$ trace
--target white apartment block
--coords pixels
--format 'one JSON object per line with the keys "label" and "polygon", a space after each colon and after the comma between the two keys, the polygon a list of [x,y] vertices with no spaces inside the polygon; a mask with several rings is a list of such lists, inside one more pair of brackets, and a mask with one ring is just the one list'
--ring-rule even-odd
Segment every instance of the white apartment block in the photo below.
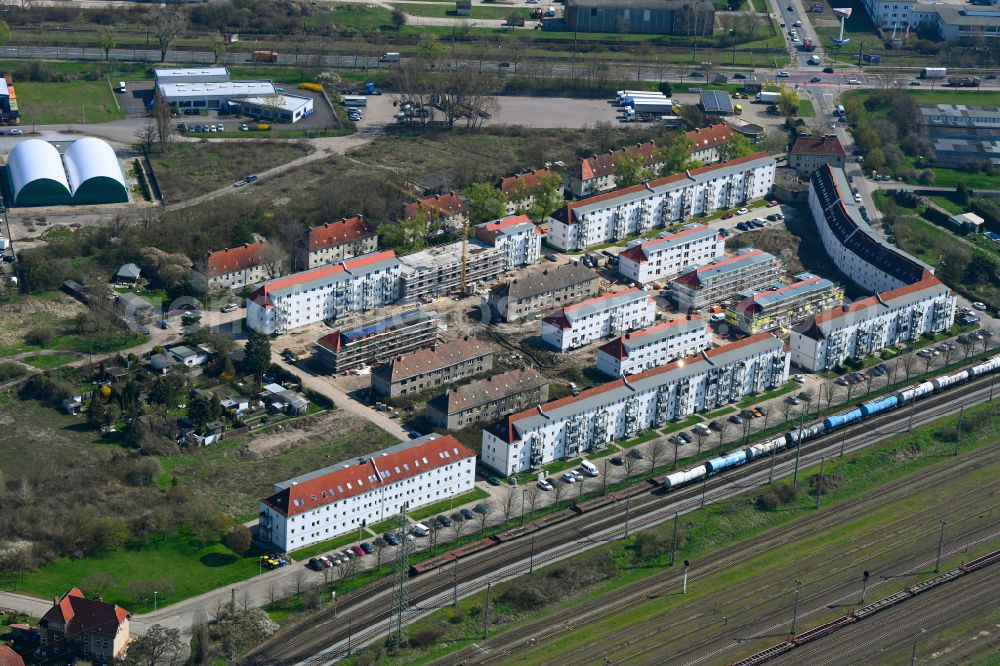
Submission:
{"label": "white apartment block", "polygon": [[1000,36],[1000,11],[995,0],[979,5],[973,5],[961,0],[949,0],[923,3],[912,0],[862,0],[862,5],[875,25],[888,33],[894,32],[899,37],[918,31],[937,35],[945,41],[956,41],[960,39],[993,38]]}
{"label": "white apartment block", "polygon": [[807,370],[822,371],[838,365],[849,359],[862,360],[885,348],[916,340],[924,333],[931,334],[946,330],[953,325],[956,302],[956,297],[950,289],[932,275],[914,284],[876,294],[870,297],[814,315],[792,331],[789,341],[794,364]]}
{"label": "white apartment block", "polygon": [[695,317],[686,317],[658,324],[648,328],[623,335],[598,348],[596,366],[597,370],[611,377],[620,377],[636,374],[662,366],[676,359],[692,356],[712,346],[712,330],[703,319]]}
{"label": "white apartment block", "polygon": [[400,263],[392,250],[366,255],[335,264],[312,269],[266,282],[248,298],[246,320],[249,328],[268,335],[280,334],[312,324],[339,318],[349,313],[364,312],[391,304],[398,299],[400,286]]}
{"label": "white apartment block", "polygon": [[810,181],[808,202],[826,252],[843,273],[862,288],[870,292],[882,292],[913,284],[934,273],[933,268],[898,248],[887,243],[865,223],[853,198],[852,190],[842,169],[825,166],[815,171]]}
{"label": "white apartment block", "polygon": [[432,434],[360,458],[354,459],[276,484],[272,495],[260,502],[258,537],[282,552],[292,551],[398,516],[401,510],[410,510],[467,492],[473,488],[475,473],[475,454],[452,437]]}
{"label": "white apartment block", "polygon": [[704,225],[686,225],[683,231],[675,233],[662,233],[656,239],[645,241],[635,241],[629,244],[628,249],[619,255],[618,273],[632,281],[644,284],[676,275],[684,268],[705,264],[717,258],[724,257],[725,240],[716,231]]}
{"label": "white apartment block", "polygon": [[545,463],[559,459],[569,459],[602,449],[613,440],[631,438],[650,428],[656,428],[699,411],[711,410],[738,401],[746,396],[780,386],[788,379],[789,356],[782,341],[768,334],[761,334],[644,372],[589,389],[576,396],[553,401],[502,419],[483,432],[481,461],[504,475],[538,469]]}
{"label": "white apartment block", "polygon": [[494,248],[501,250],[504,256],[504,269],[509,270],[522,266],[533,265],[539,261],[541,253],[541,230],[525,215],[511,215],[476,227],[476,238]]}
{"label": "white apartment block", "polygon": [[543,319],[541,329],[541,341],[563,352],[586,345],[596,340],[617,335],[648,326],[654,322],[656,317],[655,303],[647,292],[635,288],[624,291],[597,297],[567,306]]}
{"label": "white apartment block", "polygon": [[777,257],[758,249],[745,248],[738,251],[735,256],[703,265],[684,272],[670,283],[671,294],[679,310],[686,311],[691,308],[701,308],[727,299],[748,290],[759,290],[774,284],[780,277],[782,263]]}
{"label": "white apartment block", "polygon": [[771,190],[775,175],[775,160],[764,152],[749,156],[692,170],[570,203],[556,211],[549,219],[548,243],[561,250],[574,251],[647,233],[650,229],[660,228],[691,218],[734,207],[765,197]]}

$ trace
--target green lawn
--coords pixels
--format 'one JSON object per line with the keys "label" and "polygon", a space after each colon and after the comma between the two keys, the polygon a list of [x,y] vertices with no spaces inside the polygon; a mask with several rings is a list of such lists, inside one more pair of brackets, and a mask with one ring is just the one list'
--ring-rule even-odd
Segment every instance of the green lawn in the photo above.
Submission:
{"label": "green lawn", "polygon": [[662,434],[667,435],[691,427],[697,423],[702,421],[702,417],[697,414],[693,414],[682,420],[677,422],[676,422],[664,428],[660,431]]}
{"label": "green lawn", "polygon": [[412,520],[417,521],[444,512],[450,511],[453,507],[458,506],[489,497],[489,493],[478,487],[467,493],[426,506],[416,509],[408,514]]}
{"label": "green lawn", "polygon": [[796,389],[798,385],[794,380],[789,379],[783,386],[766,392],[762,394],[751,396],[737,403],[739,408],[745,408],[762,403],[773,398],[786,394]]}
{"label": "green lawn", "polygon": [[78,356],[71,354],[49,354],[30,357],[23,361],[39,369],[49,369],[59,367],[68,363],[78,360]]}
{"label": "green lawn", "polygon": [[60,558],[36,572],[27,575],[17,586],[17,591],[36,595],[47,599],[64,593],[73,586],[79,586],[89,574],[102,573],[112,576],[116,584],[104,594],[105,600],[119,604],[136,614],[152,610],[153,602],[151,593],[137,593],[135,588],[158,590],[158,603],[165,605],[246,579],[257,574],[259,567],[256,551],[242,558],[218,542],[204,546],[188,535],[174,535],[161,540],[156,537],[149,546],[122,550],[75,560]]}
{"label": "green lawn", "polygon": [[[449,18],[456,17],[454,3],[437,2],[437,3],[422,4],[412,3],[393,5],[408,14],[415,16]],[[489,7],[483,6],[472,6],[470,19],[505,19],[513,13],[526,19],[530,18],[530,11],[524,7],[506,6]]]}
{"label": "green lawn", "polygon": [[[358,539],[358,530],[352,530],[351,532],[332,539],[320,542],[292,552],[289,554],[298,562],[303,562],[314,556],[355,543]],[[361,529],[361,541],[372,536],[372,532],[366,529]]]}
{"label": "green lawn", "polygon": [[959,214],[967,212],[968,208],[960,204],[950,195],[932,195],[925,198],[927,198],[942,208],[953,214]]}
{"label": "green lawn", "polygon": [[815,110],[812,101],[807,99],[801,99],[799,105],[798,113],[796,114],[798,117],[807,118],[815,117]]}
{"label": "green lawn", "polygon": [[124,118],[122,111],[115,105],[116,99],[106,80],[92,81],[79,80],[62,83],[32,82],[15,82],[22,126],[53,124],[90,123],[101,123]]}

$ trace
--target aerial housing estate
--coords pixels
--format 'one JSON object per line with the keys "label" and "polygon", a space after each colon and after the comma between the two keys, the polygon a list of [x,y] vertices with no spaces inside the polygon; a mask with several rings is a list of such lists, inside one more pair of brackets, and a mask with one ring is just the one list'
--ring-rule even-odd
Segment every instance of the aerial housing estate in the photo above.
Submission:
{"label": "aerial housing estate", "polygon": [[326,370],[335,374],[383,362],[394,356],[411,352],[434,344],[437,340],[441,325],[436,312],[412,309],[397,314],[368,321],[353,328],[335,331],[318,339],[314,345],[317,358]]}
{"label": "aerial housing estate", "polygon": [[597,370],[610,377],[620,377],[635,374],[661,366],[679,358],[692,356],[712,346],[712,331],[705,320],[697,317],[682,317],[623,335],[603,345],[598,349],[596,366]]}
{"label": "aerial housing estate", "polygon": [[671,296],[681,311],[701,308],[730,298],[746,290],[762,289],[773,284],[781,277],[781,261],[772,255],[759,249],[745,248],[738,251],[735,256],[712,261],[707,264],[691,268],[680,275],[670,283]]}
{"label": "aerial housing estate", "polygon": [[638,240],[629,243],[627,249],[619,255],[618,273],[630,280],[644,284],[676,275],[684,268],[705,264],[724,255],[724,241],[718,232],[705,225],[689,224],[682,230],[674,233],[664,232],[652,240]]}
{"label": "aerial housing estate", "polygon": [[550,346],[563,352],[586,345],[598,339],[621,334],[650,325],[656,318],[656,304],[647,292],[634,288],[624,291],[600,296],[572,305],[565,306],[542,320],[541,340]]}

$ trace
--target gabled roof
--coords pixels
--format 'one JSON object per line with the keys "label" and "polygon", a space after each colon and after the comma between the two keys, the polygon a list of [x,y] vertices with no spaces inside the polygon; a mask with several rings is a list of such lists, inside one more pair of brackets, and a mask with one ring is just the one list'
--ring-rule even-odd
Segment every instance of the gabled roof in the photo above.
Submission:
{"label": "gabled roof", "polygon": [[609,175],[614,173],[617,160],[623,155],[638,156],[645,167],[658,161],[657,152],[658,147],[654,140],[646,142],[581,159],[577,167],[578,171],[577,175],[580,180],[585,181]]}
{"label": "gabled roof", "polygon": [[551,217],[566,224],[574,224],[579,221],[579,217],[593,211],[604,210],[611,207],[621,205],[656,194],[664,194],[697,182],[704,182],[762,166],[775,164],[775,160],[765,152],[759,152],[752,155],[675,174],[643,183],[572,202],[554,212]]}
{"label": "gabled roof", "polygon": [[544,169],[534,169],[501,179],[498,185],[499,189],[505,194],[509,196],[518,194],[522,192],[528,192],[539,187],[543,184],[543,179],[553,175],[552,169],[546,168]]}
{"label": "gabled roof", "polygon": [[754,265],[779,261],[776,257],[762,250],[747,248],[735,256],[719,261],[697,267],[678,276],[675,281],[696,288],[702,288],[706,282],[733,271],[740,270]]}
{"label": "gabled roof", "polygon": [[303,289],[318,285],[323,285],[355,275],[363,275],[373,271],[399,266],[399,261],[392,250],[358,256],[346,261],[319,267],[272,280],[267,282],[250,295],[250,299],[262,306],[268,307],[272,305],[271,296],[280,297],[298,288]]}
{"label": "gabled roof", "polygon": [[706,225],[691,225],[677,233],[662,235],[658,238],[635,245],[620,253],[619,257],[637,263],[646,263],[654,253],[672,249],[678,246],[712,237],[718,238],[718,231],[712,229]]}
{"label": "gabled roof", "polygon": [[361,215],[351,217],[324,224],[310,229],[309,238],[309,251],[337,246],[372,236],[374,232]]}
{"label": "gabled roof", "polygon": [[593,270],[580,263],[574,264],[570,263],[517,278],[495,287],[491,291],[491,298],[496,299],[505,298],[513,302],[535,297],[548,292],[557,291],[588,282],[597,280],[598,276]]}
{"label": "gabled roof", "polygon": [[560,328],[567,329],[571,327],[574,321],[592,314],[603,312],[642,300],[650,300],[649,293],[634,287],[620,292],[607,294],[582,301],[576,304],[566,306],[543,319],[544,322],[554,325]]}
{"label": "gabled roof", "polygon": [[798,136],[790,151],[790,155],[807,155],[829,157],[846,158],[846,153],[838,138],[834,135],[826,135],[822,136]]}
{"label": "gabled roof", "polygon": [[415,376],[438,370],[493,353],[493,349],[467,337],[398,356],[375,368],[372,372],[393,383]]}
{"label": "gabled roof", "polygon": [[501,236],[528,233],[540,236],[541,232],[526,215],[510,215],[491,222],[477,225],[475,232],[477,238],[485,242],[495,244],[497,238]]}
{"label": "gabled roof", "polygon": [[498,399],[535,389],[547,383],[548,380],[532,368],[523,368],[472,382],[466,385],[454,387],[442,394],[431,399],[428,404],[447,414],[452,414],[483,405]]}
{"label": "gabled roof", "polygon": [[727,125],[722,123],[718,123],[705,128],[698,129],[687,132],[687,136],[692,138],[694,142],[691,151],[696,152],[713,148],[718,146],[724,144],[732,138],[733,130]]}
{"label": "gabled roof", "polygon": [[454,191],[449,193],[425,198],[405,205],[403,217],[407,221],[415,219],[421,210],[425,211],[429,214],[444,217],[450,217],[468,211],[468,207]]}
{"label": "gabled roof", "polygon": [[741,300],[733,307],[734,311],[750,314],[755,314],[767,308],[787,300],[830,289],[835,286],[833,282],[815,275],[805,274],[801,280],[776,289],[761,291],[753,294]]}
{"label": "gabled roof", "polygon": [[708,328],[707,322],[697,317],[682,317],[640,330],[625,334],[601,346],[598,351],[611,356],[619,360],[627,359],[632,352],[639,348],[656,343],[672,336],[689,332],[695,330],[704,330]]}
{"label": "gabled roof", "polygon": [[139,279],[142,270],[134,263],[127,263],[122,265],[116,274],[116,277],[131,279]]}
{"label": "gabled roof", "polygon": [[261,253],[265,246],[265,242],[255,242],[253,243],[246,243],[241,246],[208,253],[205,259],[205,274],[211,277],[227,274],[251,268],[261,264]]}
{"label": "gabled roof", "polygon": [[433,469],[475,457],[474,453],[450,435],[431,434],[409,442],[405,442],[357,460],[348,461],[278,484],[282,489],[262,501],[286,516],[298,515],[338,501],[382,488]]}
{"label": "gabled roof", "polygon": [[7,645],[0,644],[0,666],[25,666],[25,663],[20,655]]}
{"label": "gabled roof", "polygon": [[87,633],[98,633],[113,637],[117,634],[119,625],[131,616],[126,610],[116,605],[97,600],[86,599],[80,589],[74,587],[60,598],[54,599],[54,604],[41,619],[43,624],[50,622],[65,625],[65,634],[68,638]]}

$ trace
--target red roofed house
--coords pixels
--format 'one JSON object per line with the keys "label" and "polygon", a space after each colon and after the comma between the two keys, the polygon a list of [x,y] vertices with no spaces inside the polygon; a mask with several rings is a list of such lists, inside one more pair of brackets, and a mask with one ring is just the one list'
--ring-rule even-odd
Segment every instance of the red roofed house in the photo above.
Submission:
{"label": "red roofed house", "polygon": [[645,284],[675,275],[683,269],[692,266],[705,264],[714,259],[724,256],[724,241],[717,231],[706,226],[691,224],[681,231],[674,233],[663,232],[655,239],[647,241],[632,241],[626,250],[619,255],[618,273],[632,281]]}
{"label": "red roofed house", "polygon": [[693,130],[685,134],[693,140],[690,158],[704,164],[714,163],[721,159],[720,148],[732,138],[733,132],[729,125],[718,123],[705,128]]}
{"label": "red roofed house", "polygon": [[260,502],[258,536],[281,551],[293,550],[398,516],[402,508],[410,510],[459,495],[473,489],[477,456],[453,437],[431,434],[369,455],[347,461],[276,484],[273,494]]}
{"label": "red roofed house", "polygon": [[122,655],[130,641],[129,612],[114,604],[106,603],[101,600],[86,599],[78,588],[73,588],[60,598],[54,598],[52,608],[40,619],[41,647],[48,657],[62,655],[87,658],[96,664],[111,663]]}
{"label": "red roofed house", "polygon": [[523,212],[528,211],[533,204],[535,194],[550,182],[554,182],[557,188],[561,188],[561,179],[548,168],[543,169],[536,169],[503,178],[498,182],[497,187],[508,197],[507,204],[507,215],[513,215],[519,211]]}
{"label": "red roofed house", "polygon": [[404,205],[403,220],[412,221],[423,215],[428,229],[438,226],[442,228],[461,229],[467,220],[469,207],[454,191],[446,194],[432,196]]}
{"label": "red roofed house", "polygon": [[539,261],[541,252],[541,232],[535,224],[525,215],[510,215],[504,218],[476,226],[476,238],[504,252],[505,259],[504,267],[507,271],[519,266],[532,265]]}
{"label": "red roofed house", "polygon": [[309,236],[307,268],[314,268],[376,251],[378,235],[360,214],[352,217],[324,224],[310,229]]}
{"label": "red roofed house", "polygon": [[842,168],[846,165],[847,154],[836,135],[825,135],[823,136],[798,136],[795,142],[789,150],[788,166],[795,169],[800,177],[808,178],[820,167],[827,164],[833,167]]}
{"label": "red roofed house", "polygon": [[25,666],[25,663],[20,655],[11,648],[9,646],[0,644],[0,666]]}
{"label": "red roofed house", "polygon": [[577,198],[589,196],[616,188],[615,171],[617,160],[625,154],[638,157],[646,168],[655,173],[662,165],[658,154],[659,146],[653,141],[646,142],[581,159],[569,175],[569,189]]}
{"label": "red roofed house", "polygon": [[282,268],[279,262],[268,262],[265,251],[266,242],[258,241],[233,248],[229,248],[209,253],[191,267],[191,287],[198,293],[206,294],[228,290],[236,291],[244,287],[254,285],[279,276]]}

